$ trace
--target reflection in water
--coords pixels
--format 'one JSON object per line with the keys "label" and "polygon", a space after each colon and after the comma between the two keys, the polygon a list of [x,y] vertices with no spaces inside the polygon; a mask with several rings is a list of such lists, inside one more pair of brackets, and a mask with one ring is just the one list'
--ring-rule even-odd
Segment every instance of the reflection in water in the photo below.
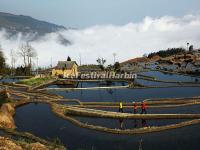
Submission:
{"label": "reflection in water", "polygon": [[137,128],[138,126],[138,120],[136,119],[134,119],[134,128]]}
{"label": "reflection in water", "polygon": [[106,91],[111,95],[115,92],[111,89],[107,89]]}
{"label": "reflection in water", "polygon": [[[145,119],[141,119],[141,124],[140,123],[139,124],[140,120],[136,119],[134,119],[133,127],[136,128],[141,128],[149,126],[148,125],[146,120]],[[127,129],[126,126],[127,128],[127,124],[125,124],[125,120],[121,118],[119,120],[119,127],[122,131],[122,129]]]}
{"label": "reflection in water", "polygon": [[177,81],[185,81],[185,82],[187,81],[194,82],[196,77],[197,79],[198,77],[191,76],[187,75],[183,75],[173,74],[167,73],[156,71],[149,71],[147,72],[143,72],[140,74],[149,76],[154,77],[155,77],[160,80],[164,80]]}
{"label": "reflection in water", "polygon": [[9,83],[16,82],[20,81],[20,79],[10,78],[1,78],[0,81],[0,83]]}
{"label": "reflection in water", "polygon": [[128,85],[128,83],[124,81],[94,81],[90,82],[84,81],[80,81],[82,82],[78,82],[78,86],[76,87],[81,88],[96,87],[101,87],[116,86],[123,86]]}
{"label": "reflection in water", "polygon": [[115,84],[111,81],[106,81],[104,82],[100,82],[97,84],[101,85],[110,86]]}
{"label": "reflection in water", "polygon": [[147,127],[147,123],[145,119],[142,119],[141,122],[142,127]]}
{"label": "reflection in water", "polygon": [[149,98],[153,99],[154,98],[172,98],[177,97],[175,98],[182,97],[189,97],[198,96],[199,94],[199,87],[175,87],[171,88],[158,88],[138,89],[131,89],[127,88],[117,89],[113,89],[113,93],[112,95],[107,92],[106,89],[90,90],[76,90],[68,91],[66,94],[66,91],[54,91],[52,90],[48,92],[50,93],[57,94],[63,96],[64,98],[71,99],[78,99],[82,101],[97,101],[101,102],[104,101],[118,102],[122,100],[125,102],[132,102],[133,100],[137,102]]}
{"label": "reflection in water", "polygon": [[139,120],[138,119],[134,119],[134,128],[136,128],[147,127],[148,125],[146,120],[145,119],[141,119],[141,125],[139,125]]}
{"label": "reflection in water", "polygon": [[65,84],[61,85],[63,84],[57,84],[59,85],[55,85],[59,88],[76,88],[76,85],[70,84]]}
{"label": "reflection in water", "polygon": [[[23,131],[30,132],[38,136],[46,139],[48,137],[52,139],[59,138],[64,145],[70,150],[87,149],[91,150],[92,146],[96,150],[117,150],[121,149],[126,150],[140,149],[141,150],[145,149],[152,150],[161,150],[178,149],[182,150],[195,149],[200,146],[199,142],[200,136],[199,132],[200,128],[198,124],[193,126],[189,126],[184,128],[180,128],[175,130],[171,130],[163,132],[157,132],[149,134],[133,135],[118,135],[99,132],[78,127],[71,123],[56,116],[51,110],[50,106],[46,104],[38,104],[37,106],[33,104],[29,104],[22,107],[17,108],[15,116],[15,120],[18,131]],[[115,123],[118,127],[119,120],[116,122],[109,121],[105,123],[113,125]],[[151,125],[151,120],[148,120],[148,125]],[[141,121],[142,120],[137,120],[139,126]],[[128,120],[123,122],[129,124]],[[133,126],[133,122],[130,122],[130,125]],[[98,121],[95,118],[95,124]],[[98,122],[103,122],[101,120]]]}
{"label": "reflection in water", "polygon": [[119,119],[120,127],[120,129],[124,129],[124,120],[123,119]]}
{"label": "reflection in water", "polygon": [[143,142],[142,138],[139,142],[139,150],[143,150],[142,144]]}

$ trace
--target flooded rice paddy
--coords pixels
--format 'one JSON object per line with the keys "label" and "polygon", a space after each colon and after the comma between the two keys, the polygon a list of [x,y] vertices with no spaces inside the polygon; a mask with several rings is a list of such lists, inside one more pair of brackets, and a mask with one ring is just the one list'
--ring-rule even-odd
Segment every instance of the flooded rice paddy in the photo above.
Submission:
{"label": "flooded rice paddy", "polygon": [[57,94],[62,96],[65,98],[74,99],[78,99],[82,101],[93,101],[102,102],[100,101],[107,102],[105,101],[114,102],[120,102],[120,101],[124,102],[141,101],[145,99],[164,98],[186,97],[198,96],[200,92],[200,88],[198,87],[172,87],[170,88],[155,88],[135,89],[130,89],[126,88],[120,89],[109,89],[89,90],[84,90],[64,91],[48,91],[51,93]]}
{"label": "flooded rice paddy", "polygon": [[[82,149],[89,150],[93,149],[98,150],[114,150],[118,149],[123,150],[128,150],[139,149],[140,146],[143,149],[148,149],[158,150],[162,149],[166,150],[171,149],[179,149],[183,150],[194,149],[199,146],[199,141],[200,135],[198,131],[200,131],[200,127],[198,124],[196,125],[186,127],[162,132],[153,133],[138,135],[116,135],[94,131],[78,127],[63,119],[59,118],[54,114],[52,112],[50,108],[47,104],[28,104],[28,105],[18,108],[16,112],[15,119],[18,131],[25,131],[30,132],[38,136],[42,137],[46,139],[52,139],[59,138],[64,145],[70,150],[77,150]],[[169,121],[161,120],[163,121],[155,120],[146,121],[146,125],[160,125],[166,124],[173,123],[173,120]],[[116,120],[112,122],[100,119],[97,121],[103,124],[104,123],[109,126],[120,126],[120,122]],[[127,126],[135,128],[135,123],[133,119],[129,121],[125,120],[124,123],[125,129]],[[137,120],[137,125],[142,126],[142,121],[143,120]],[[92,122],[96,122],[91,120],[90,120]],[[174,121],[178,122],[179,120]],[[143,125],[145,125],[144,121]]]}
{"label": "flooded rice paddy", "polygon": [[[15,118],[18,131],[23,131],[30,132],[37,136],[47,139],[54,139],[58,138],[69,150],[143,150],[165,150],[178,149],[182,150],[195,149],[200,146],[199,142],[200,136],[199,132],[200,128],[199,124],[166,131],[134,135],[119,135],[100,132],[79,127],[64,119],[57,117],[51,110],[50,106],[46,104],[33,103],[17,108]],[[52,90],[47,92],[63,96],[68,99],[78,99],[84,102],[131,102],[135,101],[139,102],[147,99],[188,97],[199,96],[200,91],[200,87],[172,87],[168,88],[141,88],[131,89],[127,88],[115,89],[80,90],[62,91],[58,91]],[[160,126],[173,124],[182,122],[188,120],[184,119],[165,119],[155,120],[133,119],[125,119],[121,120],[117,119],[93,118],[75,116],[76,119],[84,123],[103,126],[110,128],[123,129],[131,129],[149,126]],[[147,113],[162,114],[166,113],[171,114],[178,113],[182,114],[186,113],[195,114],[200,114],[200,105],[191,105],[191,106],[164,108],[147,108]],[[160,72],[151,71],[143,73],[142,74],[155,77],[161,80],[184,81],[196,81],[196,77],[177,75],[164,74]],[[127,83],[121,82],[115,82],[108,85],[104,83],[102,84],[98,82],[83,82],[78,84],[78,88],[87,87],[118,86],[128,85]],[[138,78],[137,81],[145,85],[153,86],[170,85],[175,85],[172,83],[163,83],[143,80]],[[60,104],[67,105],[77,105],[77,102],[60,102]],[[133,108],[124,109],[124,112],[133,113]],[[64,87],[66,86],[51,85],[47,87],[54,88]],[[100,110],[118,111],[118,108],[107,109],[102,109]],[[140,113],[141,109],[138,109],[138,113]]]}
{"label": "flooded rice paddy", "polygon": [[195,82],[200,81],[200,77],[195,77],[187,75],[182,75],[170,73],[165,73],[157,71],[150,71],[146,72],[138,73],[140,74],[148,76],[155,77],[156,79],[170,81],[176,81],[191,82]]}

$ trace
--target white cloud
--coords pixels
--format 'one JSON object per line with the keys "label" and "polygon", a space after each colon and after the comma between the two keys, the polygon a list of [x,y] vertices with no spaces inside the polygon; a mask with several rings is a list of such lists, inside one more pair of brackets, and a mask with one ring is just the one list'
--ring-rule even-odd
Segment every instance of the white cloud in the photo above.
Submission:
{"label": "white cloud", "polygon": [[[117,53],[117,60],[122,61],[132,58],[136,57],[141,56],[145,53],[149,53],[157,50],[170,48],[171,47],[185,47],[187,42],[189,42],[194,45],[195,49],[200,47],[200,15],[187,15],[180,18],[170,16],[166,16],[158,18],[145,17],[143,21],[138,23],[130,23],[122,26],[108,25],[98,25],[78,30],[69,30],[61,31],[57,33],[51,33],[46,35],[35,41],[31,42],[32,46],[36,49],[39,55],[39,65],[50,65],[51,57],[53,58],[54,66],[58,60],[66,60],[67,56],[70,56],[78,62],[79,62],[79,57],[81,54],[82,63],[96,63],[97,57],[103,57],[107,59],[108,64],[113,62],[113,52]],[[17,49],[19,46],[29,35],[25,37],[20,34],[18,36],[11,38],[7,38],[5,31],[1,31],[0,34],[1,44],[8,58],[10,49]],[[57,40],[59,34],[69,40],[72,44],[68,46],[61,45]]]}

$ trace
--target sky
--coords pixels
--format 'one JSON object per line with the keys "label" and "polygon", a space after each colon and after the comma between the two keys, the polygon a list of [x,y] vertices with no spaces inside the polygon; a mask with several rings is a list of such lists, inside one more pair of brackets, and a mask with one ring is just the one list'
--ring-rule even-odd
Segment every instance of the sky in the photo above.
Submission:
{"label": "sky", "polygon": [[130,22],[136,22],[143,21],[144,17],[148,16],[156,18],[164,16],[174,16],[178,17],[183,16],[188,14],[192,14],[199,13],[200,9],[200,0],[0,0],[0,11],[13,13],[16,14],[28,15],[38,19],[44,20],[69,27],[80,28],[84,28],[89,26],[111,24],[118,25],[122,25],[126,24]]}
{"label": "sky", "polygon": [[[68,56],[79,63],[81,57],[82,64],[96,64],[96,59],[99,57],[104,57],[107,61],[107,65],[113,63],[113,53],[117,53],[116,60],[121,62],[130,59],[161,50],[169,48],[178,47],[186,48],[186,43],[188,42],[194,46],[194,48],[200,48],[200,0],[134,0],[62,0],[0,0],[0,11],[31,16],[37,19],[43,20],[68,27],[77,28],[68,30],[60,31],[53,33],[47,34],[29,43],[38,51],[39,65],[42,66],[49,66],[52,59],[54,67],[59,60],[66,60]],[[27,37],[33,35],[28,35],[24,36],[20,34],[10,38],[5,30],[0,30],[0,43],[7,59],[8,64],[10,61],[9,54],[11,49],[18,51],[21,44],[26,42]],[[70,41],[71,45],[66,46],[59,43],[58,40],[59,34]],[[20,65],[21,63],[19,58],[17,63]]]}

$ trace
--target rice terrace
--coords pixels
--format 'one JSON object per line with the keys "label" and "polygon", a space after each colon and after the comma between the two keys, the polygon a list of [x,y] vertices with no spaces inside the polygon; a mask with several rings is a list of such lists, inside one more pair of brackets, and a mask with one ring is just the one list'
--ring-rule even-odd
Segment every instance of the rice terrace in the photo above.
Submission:
{"label": "rice terrace", "polygon": [[[47,0],[43,2],[35,1],[28,2],[15,0],[13,2],[18,10],[12,7],[10,2],[3,0],[0,4],[0,149],[5,150],[136,150],[169,150],[173,149],[188,150],[198,149],[200,136],[200,55],[199,34],[200,20],[197,7],[199,2],[191,1],[189,6],[184,0],[181,5],[179,0],[172,2],[181,7],[174,10],[174,6],[153,0],[151,4],[144,1],[139,2],[127,0],[116,2],[112,0],[101,2],[94,0],[87,3],[69,1],[51,2]],[[46,20],[52,20],[66,26],[53,24],[45,21],[38,20],[28,16],[18,15],[19,12]],[[146,16],[142,21],[132,18],[133,13],[140,18]],[[29,12],[21,6],[27,6],[31,3]],[[137,9],[142,5],[147,12]],[[38,12],[34,8],[39,5]],[[112,18],[109,14],[110,10],[113,14]],[[186,14],[189,12],[197,12],[193,14]],[[182,17],[175,15],[179,12]],[[54,10],[52,16],[48,14]],[[66,15],[60,13],[65,11]],[[67,10],[62,7],[66,6]],[[156,13],[156,17],[152,11]]]}

